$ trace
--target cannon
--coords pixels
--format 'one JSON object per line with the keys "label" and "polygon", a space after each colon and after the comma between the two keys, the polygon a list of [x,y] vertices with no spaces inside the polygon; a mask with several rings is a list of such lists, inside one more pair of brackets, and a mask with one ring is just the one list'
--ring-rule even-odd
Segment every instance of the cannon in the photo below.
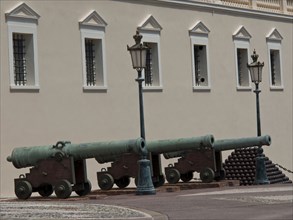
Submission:
{"label": "cannon", "polygon": [[[151,167],[152,179],[154,187],[158,187],[164,184],[165,178],[162,172],[161,165],[160,154],[170,152],[181,150],[183,151],[188,150],[193,150],[201,148],[212,148],[214,141],[214,137],[211,135],[206,135],[206,136],[186,138],[170,139],[165,140],[149,141],[146,142],[146,148],[149,153],[149,158],[151,162]],[[103,167],[101,171],[97,172],[97,176],[99,187],[103,190],[110,190],[115,183],[119,188],[124,188],[128,186],[130,182],[130,177],[135,178],[135,182],[137,185],[137,181],[138,167],[137,162],[140,158],[139,159],[139,155],[131,153],[127,153],[120,155],[108,155],[104,157],[96,158],[97,162],[102,163],[111,162],[111,166],[106,169]]]}
{"label": "cannon", "polygon": [[32,192],[37,192],[43,197],[48,197],[55,191],[56,196],[59,198],[65,199],[69,197],[74,190],[78,196],[86,196],[91,190],[91,182],[87,179],[86,164],[86,159],[128,153],[132,152],[135,153],[140,154],[145,146],[145,141],[140,138],[131,140],[102,142],[76,144],[72,144],[67,141],[58,141],[55,145],[47,146],[24,147],[16,148],[13,150],[11,155],[7,157],[7,161],[12,162],[15,167],[18,168],[32,167],[29,173],[20,175],[19,178],[14,179],[15,193],[19,199],[27,199],[31,196]]}
{"label": "cannon", "polygon": [[232,150],[241,148],[245,148],[264,145],[269,146],[271,143],[271,137],[267,135],[266,136],[250,137],[246,138],[232,139],[216,140],[212,148],[200,148],[193,150],[172,152],[168,153],[164,153],[163,156],[167,159],[180,157],[174,165],[170,164],[165,168],[165,172],[166,178],[169,183],[173,184],[177,183],[180,179],[184,182],[189,182],[193,177],[193,173],[197,171],[200,175],[201,182],[207,183],[211,182],[215,180],[221,180],[225,179],[225,171],[222,165],[222,151],[228,150]]}

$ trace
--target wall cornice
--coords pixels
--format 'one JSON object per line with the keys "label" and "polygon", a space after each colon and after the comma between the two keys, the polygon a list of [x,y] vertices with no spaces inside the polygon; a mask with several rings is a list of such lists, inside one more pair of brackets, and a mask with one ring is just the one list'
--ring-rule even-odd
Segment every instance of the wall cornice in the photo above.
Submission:
{"label": "wall cornice", "polygon": [[243,8],[232,6],[222,5],[218,4],[214,4],[206,2],[197,1],[193,0],[148,0],[132,1],[126,0],[120,1],[122,0],[117,0],[115,1],[127,2],[137,4],[163,5],[165,6],[172,7],[176,6],[177,7],[189,9],[198,9],[211,11],[213,13],[227,13],[231,14],[231,13],[243,16],[244,17],[253,17],[266,19],[271,20],[278,20],[290,22],[293,22],[293,15],[277,13],[268,11],[263,11],[247,8]]}

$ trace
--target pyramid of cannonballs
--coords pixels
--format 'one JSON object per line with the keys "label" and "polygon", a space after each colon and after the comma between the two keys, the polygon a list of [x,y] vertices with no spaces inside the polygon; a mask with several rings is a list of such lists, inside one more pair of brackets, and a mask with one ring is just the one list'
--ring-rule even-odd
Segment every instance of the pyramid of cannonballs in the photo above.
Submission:
{"label": "pyramid of cannonballs", "polygon": [[[226,172],[226,179],[231,180],[239,180],[241,185],[251,185],[254,183],[255,173],[255,159],[257,156],[257,147],[248,148],[238,149],[234,150],[228,157],[223,165]],[[266,168],[267,176],[271,184],[280,183],[292,183],[292,181],[286,176],[282,172],[269,158],[264,155],[265,159],[265,164]]]}

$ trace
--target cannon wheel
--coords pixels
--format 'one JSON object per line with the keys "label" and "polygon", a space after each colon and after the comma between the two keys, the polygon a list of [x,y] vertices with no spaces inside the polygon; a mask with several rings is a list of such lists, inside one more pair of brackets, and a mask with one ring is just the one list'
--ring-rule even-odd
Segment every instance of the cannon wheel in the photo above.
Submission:
{"label": "cannon wheel", "polygon": [[75,191],[77,195],[82,196],[84,196],[90,193],[92,188],[91,182],[88,180],[86,180],[88,181],[83,184],[84,185],[84,189],[82,190],[77,190]]}
{"label": "cannon wheel", "polygon": [[23,200],[27,199],[31,196],[32,192],[32,186],[30,182],[23,180],[16,183],[15,188],[15,192],[16,196],[20,199],[24,199]]}
{"label": "cannon wheel", "polygon": [[70,182],[67,180],[62,180],[56,184],[55,187],[55,193],[58,198],[66,199],[67,198],[71,195],[72,191],[72,187]]}
{"label": "cannon wheel", "polygon": [[226,173],[225,169],[221,169],[219,173],[219,176],[216,176],[215,179],[216,180],[218,181],[223,180],[226,178]]}
{"label": "cannon wheel", "polygon": [[156,188],[161,186],[165,183],[165,179],[164,175],[160,175],[159,178],[159,180],[154,182],[153,183],[154,187]]}
{"label": "cannon wheel", "polygon": [[200,180],[201,178],[202,182],[207,183],[209,183],[213,181],[215,177],[215,175],[214,171],[210,168],[207,168],[203,169],[200,173]]}
{"label": "cannon wheel", "polygon": [[122,189],[122,188],[126,188],[130,183],[130,178],[127,176],[123,176],[125,177],[122,177],[118,179],[117,179],[114,181],[117,186]]}
{"label": "cannon wheel", "polygon": [[98,184],[101,189],[104,190],[109,190],[113,187],[114,183],[114,179],[113,179],[112,175],[111,175],[107,173],[106,174],[102,174],[99,178]]}
{"label": "cannon wheel", "polygon": [[43,184],[41,184],[38,189],[38,193],[43,197],[49,197],[53,192],[53,186],[51,184],[45,183]]}
{"label": "cannon wheel", "polygon": [[190,182],[188,181],[192,180],[193,176],[193,172],[188,172],[184,174],[181,174],[180,177],[183,182]]}
{"label": "cannon wheel", "polygon": [[178,170],[174,168],[171,168],[171,170],[170,168],[166,174],[166,178],[168,182],[172,184],[177,184],[175,183],[179,182],[180,178],[180,174]]}

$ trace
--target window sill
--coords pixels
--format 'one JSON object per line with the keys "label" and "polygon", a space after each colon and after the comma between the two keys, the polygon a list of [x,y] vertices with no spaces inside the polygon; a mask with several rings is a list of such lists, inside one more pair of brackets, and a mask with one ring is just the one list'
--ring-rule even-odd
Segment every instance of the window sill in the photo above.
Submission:
{"label": "window sill", "polygon": [[193,91],[196,92],[196,91],[200,92],[201,91],[206,92],[210,92],[211,91],[211,87],[209,86],[193,86]]}
{"label": "window sill", "polygon": [[252,87],[250,86],[244,87],[246,86],[237,86],[237,91],[251,91],[252,89]]}
{"label": "window sill", "polygon": [[86,92],[87,91],[92,91],[103,92],[107,92],[107,89],[109,89],[105,86],[83,86],[83,90]]}
{"label": "window sill", "polygon": [[143,89],[143,91],[148,92],[162,92],[163,91],[163,87],[161,86],[144,86]]}
{"label": "window sill", "polygon": [[284,87],[282,86],[270,86],[270,90],[273,91],[283,91],[284,89]]}
{"label": "window sill", "polygon": [[39,92],[40,88],[38,85],[24,86],[10,85],[10,90],[15,91],[32,91]]}

